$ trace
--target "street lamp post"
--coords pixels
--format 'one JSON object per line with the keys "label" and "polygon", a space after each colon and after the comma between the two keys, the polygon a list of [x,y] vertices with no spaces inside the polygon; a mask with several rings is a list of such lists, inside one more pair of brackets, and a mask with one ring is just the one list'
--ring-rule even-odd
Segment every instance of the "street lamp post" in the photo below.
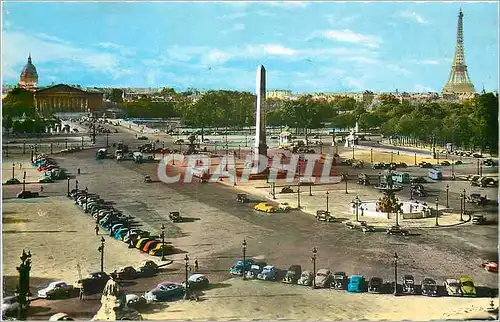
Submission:
{"label": "street lamp post", "polygon": [[26,142],[26,140],[23,140],[23,156],[25,154]]}
{"label": "street lamp post", "polygon": [[67,151],[68,147],[68,137],[65,137],[65,148]]}
{"label": "street lamp post", "polygon": [[381,175],[382,175],[380,171],[378,174],[378,186],[382,185],[381,184]]}
{"label": "street lamp post", "polygon": [[446,184],[446,207],[449,208],[449,184]]}
{"label": "street lamp post", "polygon": [[480,172],[479,168],[480,162],[478,157],[477,160],[477,175],[481,174],[478,172]]}
{"label": "street lamp post", "polygon": [[327,189],[326,196],[326,210],[328,213],[329,209],[329,193]]}
{"label": "street lamp post", "polygon": [[371,148],[370,151],[370,158],[372,164],[373,162],[373,148]]}
{"label": "street lamp post", "polygon": [[413,200],[413,190],[411,185],[410,188],[410,200]]}
{"label": "street lamp post", "polygon": [[466,212],[465,205],[466,207],[466,191],[464,188],[463,193],[463,212],[464,216]]}
{"label": "street lamp post", "polygon": [[396,252],[395,251],[394,258],[394,292],[394,296],[397,296],[398,293],[397,272],[398,256]]}
{"label": "street lamp post", "polygon": [[354,161],[355,157],[355,147],[353,143],[352,150],[352,158]]}
{"label": "street lamp post", "polygon": [[76,186],[75,188],[78,192],[78,186],[79,182],[80,181],[76,180]]}
{"label": "street lamp post", "polygon": [[309,196],[312,196],[312,183],[309,183]]}
{"label": "street lamp post", "polygon": [[162,254],[161,261],[165,261],[166,260],[165,255],[165,227],[163,223],[161,226],[161,228],[162,234],[161,232],[162,238]]}
{"label": "street lamp post", "polygon": [[455,164],[454,160],[452,160],[451,165],[452,176],[452,180],[455,180],[454,165]]}
{"label": "street lamp post", "polygon": [[23,188],[22,192],[23,190],[23,196],[25,191],[26,177],[26,171],[24,171],[23,174]]}
{"label": "street lamp post", "polygon": [[361,202],[358,196],[356,196],[356,198],[351,202],[355,208],[356,222],[360,221],[359,220],[359,207],[361,203]]}
{"label": "street lamp post", "polygon": [[188,276],[189,258],[187,254],[186,254],[184,258],[185,262],[185,290],[184,299],[189,299],[189,283]]}
{"label": "street lamp post", "polygon": [[275,181],[272,181],[271,185],[272,183],[272,193],[273,199],[276,199],[275,194]]}
{"label": "street lamp post", "polygon": [[68,176],[67,181],[67,197],[70,197],[70,179]]}
{"label": "street lamp post", "polygon": [[297,208],[299,209],[301,208],[300,201],[300,182],[298,182],[297,185]]}
{"label": "street lamp post", "polygon": [[391,163],[393,163],[393,151],[391,151]]}
{"label": "street lamp post", "polygon": [[438,214],[439,214],[438,212],[439,200],[440,199],[436,198],[436,213],[435,222],[435,226],[439,226],[438,219]]}
{"label": "street lamp post", "polygon": [[242,244],[243,258],[243,271],[242,269],[243,276],[244,281],[246,278],[246,274],[245,270],[246,266],[246,252],[247,244],[246,240],[243,240]]}
{"label": "street lamp post", "polygon": [[99,251],[101,255],[100,260],[100,266],[101,272],[104,272],[104,255],[105,241],[104,237],[101,237],[101,244],[98,248],[98,252]]}
{"label": "street lamp post", "polygon": [[86,187],[85,190],[85,213],[88,213],[88,187]]}
{"label": "street lamp post", "polygon": [[15,163],[13,163],[12,166],[12,179],[16,178],[15,177]]}
{"label": "street lamp post", "polygon": [[315,246],[312,251],[312,255],[311,260],[313,263],[313,276],[312,287],[313,289],[316,288],[315,278],[316,272],[316,266],[317,250]]}
{"label": "street lamp post", "polygon": [[418,154],[414,153],[414,165],[417,165],[417,155]]}
{"label": "street lamp post", "polygon": [[109,133],[106,133],[106,147],[109,147]]}
{"label": "street lamp post", "polygon": [[464,202],[464,198],[463,194],[460,194],[460,221],[463,221],[463,205],[462,203]]}
{"label": "street lamp post", "polygon": [[348,194],[348,173],[346,173],[344,174],[345,184],[345,194]]}

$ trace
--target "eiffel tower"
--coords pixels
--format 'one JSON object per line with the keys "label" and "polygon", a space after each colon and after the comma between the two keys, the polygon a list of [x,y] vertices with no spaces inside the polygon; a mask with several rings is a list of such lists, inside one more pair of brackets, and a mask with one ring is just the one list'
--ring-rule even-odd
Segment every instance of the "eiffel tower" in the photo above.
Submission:
{"label": "eiffel tower", "polygon": [[463,40],[463,14],[461,8],[458,17],[457,37],[456,50],[455,56],[453,62],[451,71],[448,80],[445,85],[443,89],[443,93],[475,93],[474,85],[472,83],[468,74],[467,67],[465,63]]}

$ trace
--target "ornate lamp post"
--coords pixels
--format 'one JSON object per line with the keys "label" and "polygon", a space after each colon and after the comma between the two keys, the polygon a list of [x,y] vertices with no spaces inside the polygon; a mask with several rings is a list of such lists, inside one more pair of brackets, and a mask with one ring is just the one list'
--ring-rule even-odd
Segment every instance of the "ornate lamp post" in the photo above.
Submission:
{"label": "ornate lamp post", "polygon": [[313,289],[316,288],[315,280],[316,270],[316,266],[317,250],[315,246],[312,251],[312,255],[311,260],[313,264],[313,276],[312,287]]}
{"label": "ornate lamp post", "polygon": [[381,184],[381,177],[382,173],[380,171],[378,174],[378,186],[382,185]]}
{"label": "ornate lamp post", "polygon": [[452,160],[451,165],[452,176],[452,180],[455,180],[455,176],[454,169],[455,161]]}
{"label": "ornate lamp post", "polygon": [[30,282],[31,258],[31,252],[26,253],[24,249],[20,258],[22,262],[17,269],[19,273],[19,282],[17,292],[17,296],[20,307],[18,314],[18,319],[26,319],[26,312],[28,304],[28,296],[31,295],[29,286]]}
{"label": "ornate lamp post", "polygon": [[26,171],[24,171],[23,174],[23,195],[25,191],[26,177]]}
{"label": "ornate lamp post", "polygon": [[329,209],[329,193],[327,189],[326,196],[326,210],[328,213]]}
{"label": "ornate lamp post", "polygon": [[460,194],[460,221],[463,221],[463,206],[464,198],[463,194]]}
{"label": "ornate lamp post", "polygon": [[161,228],[162,234],[161,232],[162,240],[162,254],[161,261],[165,261],[166,260],[165,255],[165,227],[163,223],[161,226]]}
{"label": "ornate lamp post", "polygon": [[245,273],[246,267],[246,252],[247,244],[246,240],[243,240],[242,244],[243,256],[243,278],[245,281],[246,277],[246,271]]}
{"label": "ornate lamp post", "polygon": [[75,183],[76,183],[75,189],[78,191],[78,186],[79,182],[77,179]]}
{"label": "ornate lamp post", "polygon": [[98,248],[98,252],[99,251],[101,256],[100,258],[100,262],[101,268],[100,266],[101,272],[104,272],[104,255],[105,241],[104,237],[101,237],[101,244]]}
{"label": "ornate lamp post", "polygon": [[106,133],[106,147],[109,147],[109,133]]}
{"label": "ornate lamp post", "polygon": [[480,166],[480,161],[478,157],[477,160],[477,175],[481,174],[480,173],[480,168],[479,170]]}
{"label": "ornate lamp post", "polygon": [[361,203],[361,202],[358,196],[356,196],[356,198],[351,202],[354,208],[355,208],[356,222],[360,221],[359,220],[359,207]]}
{"label": "ornate lamp post", "polygon": [[187,254],[186,254],[184,258],[185,262],[185,290],[184,299],[189,299],[189,283],[188,276],[189,258]]}
{"label": "ornate lamp post", "polygon": [[88,213],[88,189],[86,186],[85,191],[85,213]]}
{"label": "ornate lamp post", "polygon": [[413,190],[411,184],[410,187],[410,200],[413,200]]}
{"label": "ornate lamp post", "polygon": [[346,173],[344,174],[345,186],[345,194],[348,194],[348,173]]}
{"label": "ornate lamp post", "polygon": [[300,182],[298,182],[297,185],[297,208],[299,209],[301,208],[300,201]]}
{"label": "ornate lamp post", "polygon": [[15,168],[15,163],[13,163],[12,166],[12,179],[16,178],[15,177],[15,172],[14,174]]}
{"label": "ornate lamp post", "polygon": [[466,212],[465,205],[466,207],[466,191],[464,188],[463,193],[463,212],[464,216]]}
{"label": "ornate lamp post", "polygon": [[354,161],[355,157],[355,148],[353,143],[352,150],[352,158]]}
{"label": "ornate lamp post", "polygon": [[70,179],[68,176],[67,181],[67,197],[70,197]]}
{"label": "ornate lamp post", "polygon": [[394,296],[397,296],[398,293],[397,272],[398,256],[396,252],[395,251],[394,258],[394,281],[395,279],[394,286]]}
{"label": "ornate lamp post", "polygon": [[446,184],[446,207],[449,208],[449,184]]}
{"label": "ornate lamp post", "polygon": [[435,226],[439,226],[438,219],[438,214],[439,214],[438,212],[439,200],[440,199],[436,198],[436,213],[435,222]]}
{"label": "ornate lamp post", "polygon": [[373,162],[373,148],[371,148],[370,151],[370,158],[372,164]]}

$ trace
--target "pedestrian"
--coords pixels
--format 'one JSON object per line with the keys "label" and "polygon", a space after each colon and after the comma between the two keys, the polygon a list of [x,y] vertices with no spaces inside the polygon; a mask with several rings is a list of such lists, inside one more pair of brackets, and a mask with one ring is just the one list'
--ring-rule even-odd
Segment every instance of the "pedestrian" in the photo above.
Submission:
{"label": "pedestrian", "polygon": [[22,169],[22,163],[19,163],[19,169]]}
{"label": "pedestrian", "polygon": [[83,285],[80,289],[79,295],[79,299],[82,300],[84,300],[84,290]]}
{"label": "pedestrian", "polygon": [[80,175],[81,171],[79,167],[77,170],[77,174]]}
{"label": "pedestrian", "polygon": [[195,262],[195,272],[198,272],[199,270],[198,262],[196,258],[194,264]]}
{"label": "pedestrian", "polygon": [[40,185],[40,193],[44,192],[43,191],[43,187],[44,186]]}
{"label": "pedestrian", "polygon": [[99,233],[99,226],[96,224],[94,229],[95,231],[96,237]]}

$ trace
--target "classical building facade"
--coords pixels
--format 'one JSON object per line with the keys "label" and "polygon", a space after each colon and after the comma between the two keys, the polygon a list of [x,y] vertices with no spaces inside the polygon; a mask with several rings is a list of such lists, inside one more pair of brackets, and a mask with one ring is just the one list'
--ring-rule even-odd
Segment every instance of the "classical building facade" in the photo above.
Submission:
{"label": "classical building facade", "polygon": [[38,83],[38,76],[37,71],[35,67],[32,63],[31,55],[29,54],[28,60],[26,65],[23,68],[20,75],[20,78],[18,86],[25,89],[32,91],[35,91]]}
{"label": "classical building facade", "polygon": [[44,112],[49,113],[59,112],[84,113],[99,111],[103,109],[103,92],[95,90],[84,90],[80,88],[62,84],[61,84],[38,89],[34,94],[35,106],[39,113],[43,114]]}

